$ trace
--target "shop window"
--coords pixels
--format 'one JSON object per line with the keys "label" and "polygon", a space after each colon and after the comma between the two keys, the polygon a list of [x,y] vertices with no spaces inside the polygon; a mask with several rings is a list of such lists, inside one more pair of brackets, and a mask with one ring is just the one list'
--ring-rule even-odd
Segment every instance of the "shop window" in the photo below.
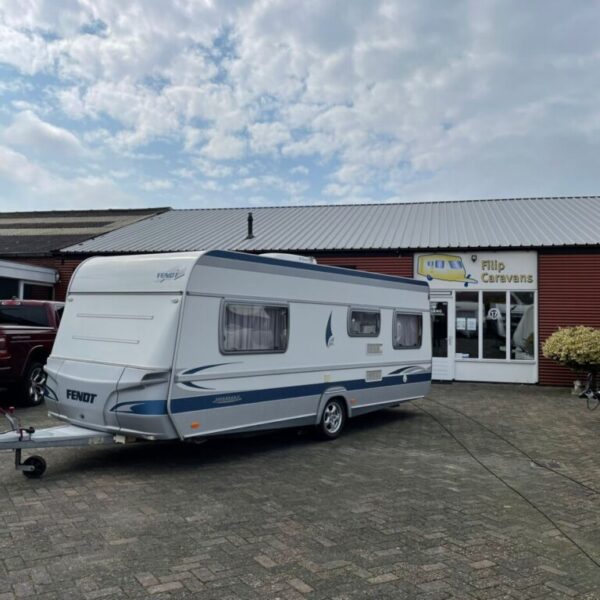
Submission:
{"label": "shop window", "polygon": [[288,337],[288,306],[244,303],[233,303],[225,302],[223,306],[221,325],[222,329],[221,348],[222,353],[243,353],[286,352]]}
{"label": "shop window", "polygon": [[479,296],[478,292],[456,292],[456,325],[455,329],[456,351],[457,358],[470,358],[474,359],[479,358]]}
{"label": "shop window", "polygon": [[393,346],[395,349],[412,348],[418,348],[421,346],[422,334],[422,315],[418,314],[412,314],[394,313],[393,338]]}
{"label": "shop window", "polygon": [[535,356],[535,308],[534,310],[535,298],[533,292],[510,292],[510,312],[511,358],[517,360],[534,360]]}
{"label": "shop window", "polygon": [[352,337],[377,337],[380,332],[380,311],[375,311],[351,309],[349,310],[348,325],[348,335]]}
{"label": "shop window", "polygon": [[483,310],[483,334],[482,355],[484,359],[506,359],[506,292],[482,292]]}

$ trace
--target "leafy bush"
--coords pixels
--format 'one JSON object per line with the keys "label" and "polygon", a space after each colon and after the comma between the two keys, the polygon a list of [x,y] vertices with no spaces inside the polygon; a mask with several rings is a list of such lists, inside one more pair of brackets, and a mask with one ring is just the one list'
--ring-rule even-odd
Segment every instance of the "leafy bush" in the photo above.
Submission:
{"label": "leafy bush", "polygon": [[593,367],[600,368],[600,329],[584,326],[577,326],[573,327],[560,328],[549,337],[544,343],[542,349],[544,356],[574,369],[581,369],[585,367],[589,370]]}

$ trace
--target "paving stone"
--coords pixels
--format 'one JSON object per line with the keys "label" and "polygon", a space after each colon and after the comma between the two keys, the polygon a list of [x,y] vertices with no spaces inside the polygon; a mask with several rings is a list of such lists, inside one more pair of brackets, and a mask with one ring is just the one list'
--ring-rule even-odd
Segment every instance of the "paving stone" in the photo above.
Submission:
{"label": "paving stone", "polygon": [[289,584],[299,592],[303,594],[307,594],[313,591],[313,588],[308,585],[300,579],[295,578],[288,581]]}
{"label": "paving stone", "polygon": [[[14,471],[11,454],[0,454],[0,599],[70,600],[155,598],[219,600],[382,599],[529,600],[563,598],[599,600],[599,571],[561,532],[500,479],[519,491],[600,561],[600,462],[597,458],[600,411],[591,413],[564,390],[529,386],[467,384],[435,385],[430,398],[352,420],[346,433],[333,443],[317,444],[309,433],[286,432],[210,441],[198,447],[179,444],[43,450],[50,467],[41,481],[27,480]],[[25,424],[40,427],[51,425],[42,407],[19,410]],[[496,477],[474,460],[432,417],[442,422]],[[496,435],[452,409],[459,410],[500,434]],[[588,487],[582,486],[539,465],[546,465]]]}
{"label": "paving stone", "polygon": [[171,582],[147,587],[147,592],[150,594],[154,594],[168,592],[183,588],[183,583],[177,581],[175,582]]}

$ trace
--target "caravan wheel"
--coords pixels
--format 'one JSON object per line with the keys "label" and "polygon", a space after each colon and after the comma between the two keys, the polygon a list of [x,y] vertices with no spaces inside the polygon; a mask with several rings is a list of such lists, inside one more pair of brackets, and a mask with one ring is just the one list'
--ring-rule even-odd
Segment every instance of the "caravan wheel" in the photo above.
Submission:
{"label": "caravan wheel", "polygon": [[320,423],[317,427],[318,436],[322,439],[329,440],[337,438],[341,433],[345,425],[347,417],[345,403],[342,398],[334,398],[327,401],[324,408]]}

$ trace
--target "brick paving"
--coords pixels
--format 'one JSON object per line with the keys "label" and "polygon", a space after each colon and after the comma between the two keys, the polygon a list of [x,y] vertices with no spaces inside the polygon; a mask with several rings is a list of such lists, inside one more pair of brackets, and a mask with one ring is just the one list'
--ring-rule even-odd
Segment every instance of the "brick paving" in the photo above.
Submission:
{"label": "brick paving", "polygon": [[[173,444],[130,447],[43,450],[50,467],[42,480],[27,480],[13,469],[11,453],[0,454],[0,600],[27,598],[45,599],[190,598],[239,600],[264,599],[383,599],[600,598],[600,547],[600,410],[591,413],[565,390],[524,386],[452,384],[434,386],[431,398],[353,420],[343,437],[332,443],[315,442],[309,434],[288,431],[254,437],[214,440],[196,447]],[[42,408],[21,410],[27,424],[51,425]]]}

